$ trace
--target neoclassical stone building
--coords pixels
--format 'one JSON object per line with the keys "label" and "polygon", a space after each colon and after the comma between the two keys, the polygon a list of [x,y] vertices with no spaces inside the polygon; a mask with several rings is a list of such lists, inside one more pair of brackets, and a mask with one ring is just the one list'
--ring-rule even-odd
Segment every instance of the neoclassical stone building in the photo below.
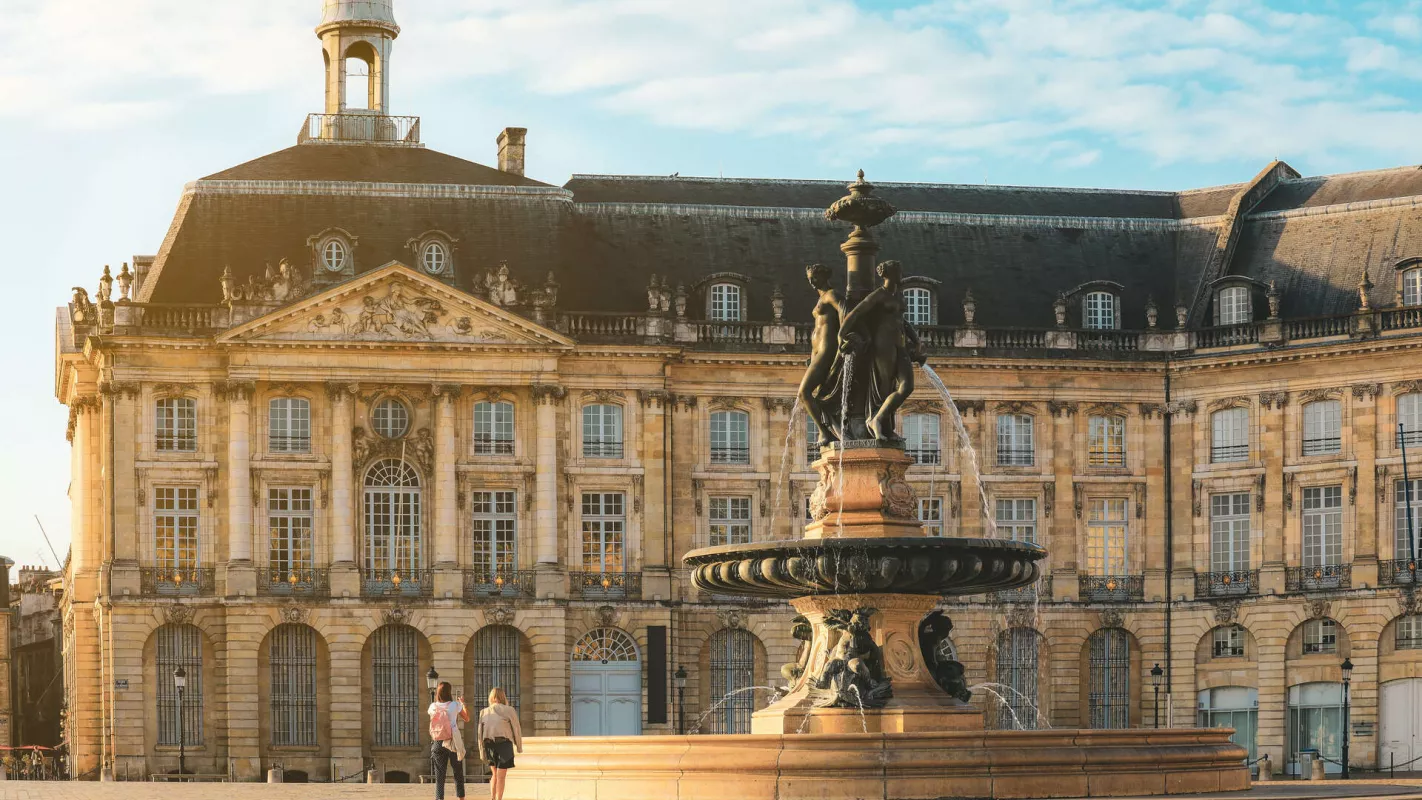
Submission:
{"label": "neoclassical stone building", "polygon": [[[181,737],[190,769],[254,778],[274,764],[317,781],[375,772],[393,781],[424,771],[426,673],[432,668],[475,699],[502,684],[533,735],[743,731],[796,651],[788,607],[706,595],[691,586],[679,557],[699,545],[792,538],[806,521],[817,446],[793,400],[806,356],[812,299],[803,268],[819,261],[841,273],[843,230],[822,217],[842,182],[576,175],[560,188],[524,176],[525,131],[500,133],[496,170],[423,147],[417,118],[389,115],[389,62],[398,33],[388,1],[327,2],[319,34],[326,60],[327,107],[302,127],[298,145],[189,183],[156,256],[137,256],[57,312],[56,393],[71,411],[73,533],[63,608],[69,741],[79,775],[133,777],[175,769]],[[901,211],[878,230],[884,256],[904,263],[907,312],[957,402],[951,406],[922,379],[901,420],[924,523],[943,535],[1018,537],[1049,547],[1049,574],[1033,590],[950,602],[956,648],[991,725],[1094,727],[1232,724],[1247,747],[1283,768],[1312,746],[1337,759],[1342,739],[1342,661],[1351,659],[1352,763],[1362,767],[1422,757],[1422,630],[1413,595],[1403,446],[1422,448],[1422,171],[1403,169],[1305,179],[1279,161],[1245,183],[1180,193],[911,184],[878,187]],[[1411,499],[1422,524],[1422,483],[1414,460]],[[956,445],[959,415],[977,463]],[[171,675],[181,665],[188,677],[181,704]]]}

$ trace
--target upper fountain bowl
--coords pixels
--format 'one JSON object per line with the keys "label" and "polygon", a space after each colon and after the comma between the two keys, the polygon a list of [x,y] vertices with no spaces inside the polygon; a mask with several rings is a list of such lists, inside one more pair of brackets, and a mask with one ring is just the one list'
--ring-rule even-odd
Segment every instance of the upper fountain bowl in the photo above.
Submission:
{"label": "upper fountain bowl", "polygon": [[999,539],[914,537],[866,539],[842,538],[770,542],[702,548],[688,553],[682,561],[693,570],[692,581],[701,590],[723,594],[789,599],[817,595],[880,593],[955,596],[1008,590],[1030,585],[1040,577],[1038,563],[1048,552],[1034,544]]}

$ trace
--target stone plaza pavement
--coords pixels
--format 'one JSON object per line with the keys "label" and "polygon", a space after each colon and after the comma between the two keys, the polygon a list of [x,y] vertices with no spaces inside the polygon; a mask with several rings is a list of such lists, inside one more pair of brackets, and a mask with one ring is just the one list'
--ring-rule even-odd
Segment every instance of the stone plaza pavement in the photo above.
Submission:
{"label": "stone plaza pavement", "polygon": [[[394,800],[433,797],[432,787],[427,785],[299,784],[272,785],[253,783],[234,784],[224,783],[167,784],[161,783],[29,782],[0,782],[0,800],[333,800],[349,798],[390,798]],[[1379,780],[1365,779],[1320,783],[1286,781],[1258,784],[1247,792],[1172,796],[1186,800],[1340,800],[1344,798],[1368,798],[1372,800],[1422,800],[1422,779]],[[467,796],[471,800],[487,798],[488,784],[469,784]],[[446,798],[454,798],[452,781],[446,788]],[[1119,800],[1141,800],[1136,798],[1115,798]]]}

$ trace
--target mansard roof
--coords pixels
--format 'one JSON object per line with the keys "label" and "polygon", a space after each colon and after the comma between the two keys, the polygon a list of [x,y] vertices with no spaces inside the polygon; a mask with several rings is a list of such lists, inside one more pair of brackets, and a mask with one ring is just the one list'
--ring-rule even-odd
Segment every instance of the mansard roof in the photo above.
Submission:
{"label": "mansard roof", "polygon": [[295,145],[204,177],[206,181],[321,181],[417,184],[491,185],[510,186],[549,186],[541,182],[421,147],[378,146],[365,144],[320,144]]}

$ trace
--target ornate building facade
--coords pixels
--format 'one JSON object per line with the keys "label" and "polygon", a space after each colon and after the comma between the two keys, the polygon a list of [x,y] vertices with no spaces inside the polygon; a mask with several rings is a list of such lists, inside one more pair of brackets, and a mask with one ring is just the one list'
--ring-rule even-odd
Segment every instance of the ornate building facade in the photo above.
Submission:
{"label": "ornate building facade", "polygon": [[[71,409],[73,530],[62,610],[69,742],[77,775],[135,777],[175,769],[181,740],[190,769],[250,779],[279,764],[291,778],[408,777],[424,771],[426,675],[432,669],[474,698],[506,686],[530,735],[744,731],[796,650],[788,608],[709,595],[692,587],[679,558],[697,546],[792,538],[808,520],[817,444],[794,400],[809,345],[808,263],[836,264],[843,235],[821,211],[844,191],[841,182],[580,176],[557,188],[524,176],[525,131],[500,133],[497,170],[435,152],[420,144],[418,118],[389,115],[389,63],[398,31],[388,1],[327,2],[319,33],[326,58],[327,108],[303,125],[298,145],[189,183],[158,253],[104,273],[95,296],[80,288],[57,316],[57,398]],[[1352,763],[1364,767],[1422,757],[1422,621],[1415,603],[1408,519],[1422,523],[1422,483],[1404,448],[1422,445],[1422,178],[1414,168],[1306,179],[1278,161],[1246,183],[1178,193],[911,184],[878,187],[900,212],[878,229],[884,255],[904,263],[904,306],[953,402],[922,381],[901,418],[921,518],[941,536],[1012,536],[1048,547],[1049,573],[1031,590],[950,603],[955,647],[991,725],[1091,727],[1233,725],[1250,750],[1285,768],[1309,747],[1340,757],[1344,659],[1351,660]]]}

